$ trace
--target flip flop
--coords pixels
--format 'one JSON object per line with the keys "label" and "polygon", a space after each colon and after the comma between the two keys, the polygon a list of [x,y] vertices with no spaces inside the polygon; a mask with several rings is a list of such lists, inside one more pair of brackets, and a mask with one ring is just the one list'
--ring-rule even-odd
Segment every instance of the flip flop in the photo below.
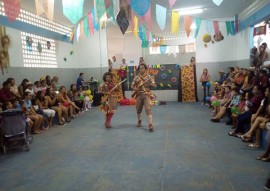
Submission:
{"label": "flip flop", "polygon": [[249,144],[248,147],[253,148],[260,148],[260,146],[258,145],[253,144]]}

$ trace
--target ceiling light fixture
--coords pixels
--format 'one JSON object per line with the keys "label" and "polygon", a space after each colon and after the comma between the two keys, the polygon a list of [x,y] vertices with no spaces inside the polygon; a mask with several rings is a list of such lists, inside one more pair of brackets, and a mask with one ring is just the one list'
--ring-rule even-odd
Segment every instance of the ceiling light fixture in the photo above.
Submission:
{"label": "ceiling light fixture", "polygon": [[178,11],[181,15],[187,15],[198,14],[203,12],[203,9],[201,8],[196,8],[192,9],[178,9],[174,11]]}

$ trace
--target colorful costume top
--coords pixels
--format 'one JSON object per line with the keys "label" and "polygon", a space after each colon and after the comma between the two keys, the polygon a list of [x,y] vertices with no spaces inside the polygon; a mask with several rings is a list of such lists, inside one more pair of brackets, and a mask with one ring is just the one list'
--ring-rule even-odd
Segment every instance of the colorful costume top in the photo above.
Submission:
{"label": "colorful costume top", "polygon": [[107,95],[115,86],[113,82],[103,82],[98,89],[99,93],[100,93],[104,94],[101,99],[101,105],[99,106],[99,110],[105,113],[105,114],[110,113],[114,113],[116,111],[117,97],[111,94],[109,95]]}

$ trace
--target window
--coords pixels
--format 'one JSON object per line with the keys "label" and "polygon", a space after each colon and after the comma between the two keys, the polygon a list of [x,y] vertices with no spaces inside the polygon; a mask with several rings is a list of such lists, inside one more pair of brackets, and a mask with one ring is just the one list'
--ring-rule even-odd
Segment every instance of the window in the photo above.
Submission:
{"label": "window", "polygon": [[[22,48],[23,57],[24,67],[29,67],[50,68],[57,68],[56,54],[55,45],[55,41],[52,39],[47,38],[32,34],[23,32],[21,32]],[[40,46],[38,46],[39,44],[40,42]]]}

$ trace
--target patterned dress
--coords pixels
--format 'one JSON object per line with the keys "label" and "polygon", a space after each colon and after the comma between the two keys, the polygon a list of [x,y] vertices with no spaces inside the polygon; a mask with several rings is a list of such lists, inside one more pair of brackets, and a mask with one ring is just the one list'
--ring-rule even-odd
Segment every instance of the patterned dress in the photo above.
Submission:
{"label": "patterned dress", "polygon": [[103,82],[100,86],[98,90],[99,92],[104,94],[101,99],[101,105],[99,106],[99,110],[104,113],[106,114],[111,113],[115,113],[117,104],[117,96],[111,95],[113,94],[107,95],[105,94],[108,93],[115,87],[115,86],[113,82]]}

